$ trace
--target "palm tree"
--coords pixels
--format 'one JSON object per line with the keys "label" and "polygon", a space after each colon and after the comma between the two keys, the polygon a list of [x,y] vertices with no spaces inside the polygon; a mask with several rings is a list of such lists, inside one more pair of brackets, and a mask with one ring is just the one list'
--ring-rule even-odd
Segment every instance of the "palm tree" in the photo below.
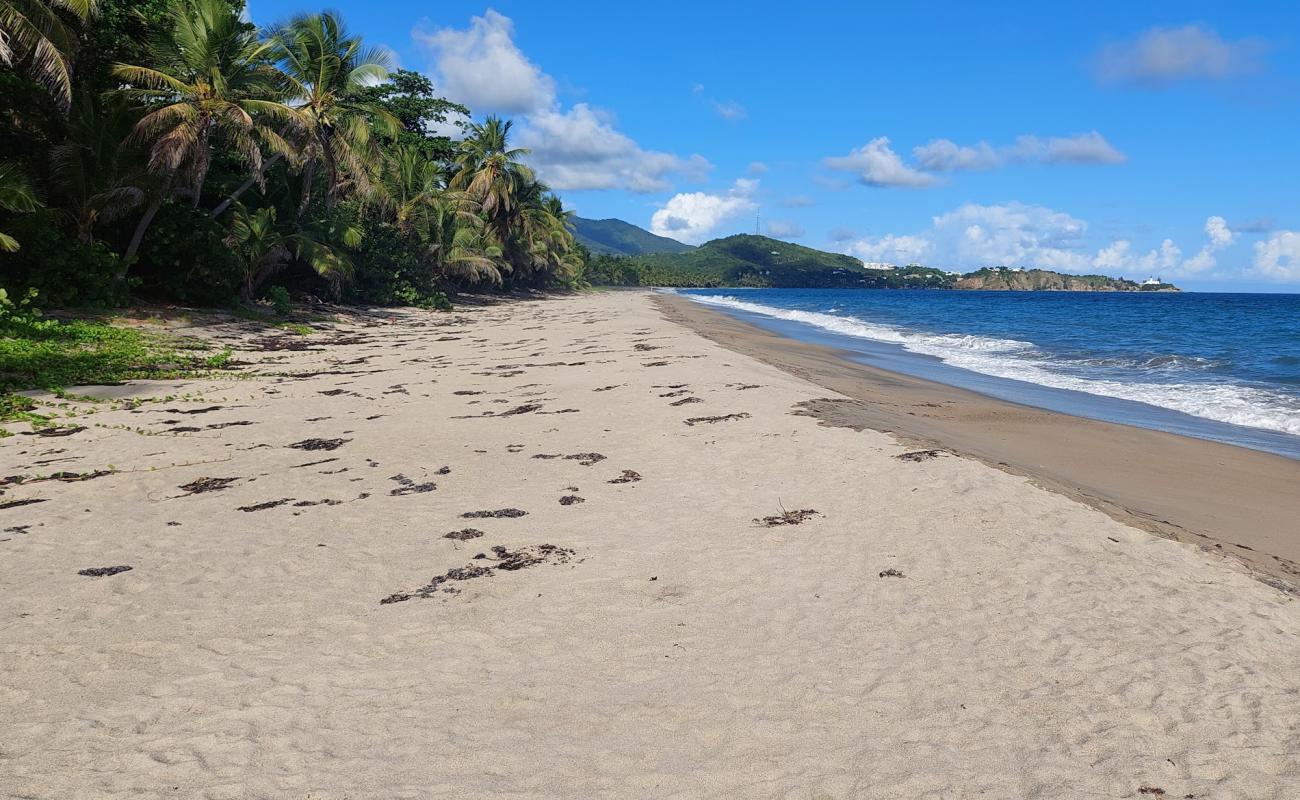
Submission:
{"label": "palm tree", "polygon": [[535,182],[532,170],[520,162],[520,158],[528,153],[527,149],[509,147],[509,136],[513,123],[490,115],[483,124],[471,126],[468,136],[461,142],[456,160],[456,171],[451,183],[452,188],[463,191],[477,206],[502,242],[510,238],[513,219],[519,207],[518,196],[524,188]]}
{"label": "palm tree", "polygon": [[278,73],[268,59],[272,44],[259,40],[255,31],[241,21],[226,0],[171,0],[170,13],[175,23],[171,31],[154,39],[149,45],[150,66],[115,64],[113,74],[130,85],[125,93],[150,103],[150,109],[137,123],[134,136],[151,144],[149,167],[156,172],[177,175],[191,194],[192,203],[197,208],[210,164],[213,135],[222,135],[257,176],[262,173],[262,157],[259,139],[278,152],[290,152],[286,140],[262,121],[298,122],[294,111],[281,102],[282,88]]}
{"label": "palm tree", "polygon": [[[252,212],[237,204],[227,241],[244,266],[244,281],[241,293],[245,300],[252,300],[260,286],[274,274],[282,269],[295,257],[307,264],[335,289],[352,275],[353,265],[341,248],[330,242],[325,232],[309,227],[299,227],[279,223],[277,209],[271,205]],[[357,232],[350,228],[341,233],[342,243],[349,246],[360,244]]]}
{"label": "palm tree", "polygon": [[129,135],[139,117],[121,96],[101,98],[82,93],[76,99],[69,120],[66,139],[51,149],[50,156],[54,185],[64,214],[70,218],[79,240],[91,241],[96,224],[120,218],[140,205],[159,181],[146,173],[142,160],[134,150],[121,144]]}
{"label": "palm tree", "polygon": [[68,57],[75,43],[75,37],[62,14],[66,13],[83,22],[95,14],[99,0],[0,0],[0,64],[10,66],[17,62],[31,78],[47,87],[60,107],[65,110],[70,106],[72,92]]}
{"label": "palm tree", "polygon": [[349,33],[336,12],[299,15],[278,27],[272,35],[277,63],[284,75],[304,140],[300,153],[305,165],[305,178],[299,212],[301,218],[309,204],[318,163],[325,165],[326,205],[332,208],[347,189],[369,192],[376,167],[381,161],[374,132],[393,138],[402,127],[397,117],[376,105],[355,99],[365,85],[386,78],[392,59],[388,50],[365,46],[360,38]]}
{"label": "palm tree", "polygon": [[381,207],[392,214],[397,227],[404,233],[425,232],[431,223],[430,218],[434,205],[444,193],[439,172],[439,165],[427,158],[421,149],[411,144],[402,144],[394,147],[387,157],[375,193]]}
{"label": "palm tree", "polygon": [[[42,205],[30,185],[26,177],[16,164],[8,162],[0,162],[0,209],[11,212],[24,213],[34,211]],[[17,252],[21,244],[10,235],[0,232],[0,252]]]}

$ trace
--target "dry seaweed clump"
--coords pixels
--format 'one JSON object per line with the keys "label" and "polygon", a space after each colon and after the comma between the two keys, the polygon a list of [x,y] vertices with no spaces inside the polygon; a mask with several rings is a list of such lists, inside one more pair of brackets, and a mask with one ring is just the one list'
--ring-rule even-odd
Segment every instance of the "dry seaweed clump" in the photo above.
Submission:
{"label": "dry seaweed clump", "polygon": [[100,567],[83,569],[78,571],[79,575],[91,577],[108,577],[134,569],[128,565],[118,565],[120,566]]}
{"label": "dry seaweed clump", "polygon": [[474,528],[466,528],[444,534],[444,538],[461,541],[465,541],[483,536],[484,532]]}
{"label": "dry seaweed clump", "polygon": [[698,424],[712,424],[725,421],[729,421],[747,419],[752,415],[746,412],[741,412],[717,416],[710,416],[689,418],[683,421],[687,426],[694,426]]}
{"label": "dry seaweed clump", "polygon": [[461,517],[469,519],[474,518],[516,518],[525,516],[528,512],[515,508],[507,508],[503,509],[474,511],[462,513]]}
{"label": "dry seaweed clump", "polygon": [[313,438],[287,445],[287,447],[306,451],[332,451],[351,441],[350,439],[337,438],[333,439],[329,439]]}
{"label": "dry seaweed clump", "polygon": [[936,450],[920,450],[904,453],[894,456],[895,459],[904,461],[915,462],[921,462],[941,456],[944,451]]}
{"label": "dry seaweed clump", "polygon": [[766,527],[773,527],[789,525],[798,525],[814,517],[822,515],[814,509],[787,510],[782,508],[782,513],[761,518],[755,518],[753,521]]}
{"label": "dry seaweed clump", "polygon": [[222,478],[215,478],[203,477],[186,484],[177,487],[191,495],[221,490],[226,488],[233,483],[240,479],[234,477]]}
{"label": "dry seaweed clump", "polygon": [[453,568],[435,577],[424,586],[410,592],[396,592],[380,600],[381,605],[401,602],[415,598],[427,599],[440,593],[457,594],[461,590],[451,584],[484,577],[491,577],[498,571],[514,571],[541,564],[567,564],[574,554],[573,550],[549,544],[540,544],[513,551],[499,545],[492,548],[493,557],[481,552],[473,558],[477,561],[496,562],[485,564],[474,564]]}

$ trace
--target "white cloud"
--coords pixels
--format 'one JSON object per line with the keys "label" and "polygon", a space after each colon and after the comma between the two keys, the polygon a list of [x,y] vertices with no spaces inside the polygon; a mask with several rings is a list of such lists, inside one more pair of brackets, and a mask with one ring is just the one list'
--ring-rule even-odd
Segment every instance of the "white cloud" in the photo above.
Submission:
{"label": "white cloud", "polygon": [[823,163],[829,168],[855,174],[860,182],[866,185],[880,187],[921,187],[933,184],[936,179],[932,176],[907,166],[890,147],[890,140],[886,137],[877,137],[861,147],[853,150],[846,156],[825,158]]}
{"label": "white cloud", "polygon": [[715,111],[719,116],[728,121],[738,121],[747,117],[748,112],[745,106],[733,100],[722,101],[714,100],[711,103]]}
{"label": "white cloud", "polygon": [[737,122],[747,117],[748,111],[745,106],[734,100],[720,100],[707,94],[704,84],[696,82],[692,87],[692,92],[700,99],[708,104],[717,115],[730,122]]}
{"label": "white cloud", "polygon": [[[525,159],[551,188],[559,190],[593,190],[620,189],[642,193],[670,190],[673,175],[702,180],[711,166],[701,155],[684,156],[646,149],[616,128],[612,114],[581,102],[565,110],[557,99],[556,82],[516,47],[512,20],[490,8],[483,16],[472,17],[468,29],[445,28],[432,31],[417,31],[412,35],[427,49],[436,84],[448,98],[464,104],[476,112],[513,114],[523,117],[516,129],[518,144],[532,151]],[[449,128],[442,132],[455,136],[456,130]]]}
{"label": "white cloud", "polygon": [[1203,274],[1215,266],[1215,254],[1233,243],[1235,237],[1222,217],[1212,216],[1205,221],[1206,245],[1192,257],[1184,260],[1182,250],[1170,239],[1164,239],[1158,248],[1143,253],[1134,251],[1131,241],[1120,239],[1093,253],[1086,246],[1087,223],[1066,213],[1040,206],[1009,203],[998,205],[965,204],[956,210],[933,217],[931,227],[922,233],[855,239],[842,244],[844,251],[868,261],[906,262],[917,261],[938,267],[968,270],[997,265],[1033,267],[1076,273],[1097,271],[1140,279],[1150,276],[1183,277]]}
{"label": "white cloud", "polygon": [[913,154],[921,168],[935,172],[991,169],[1017,163],[1032,163],[1115,164],[1124,162],[1126,157],[1115,148],[1097,131],[1067,137],[1053,137],[1044,139],[1030,135],[1020,136],[1013,145],[996,147],[983,140],[972,146],[961,146],[947,139],[938,139],[913,149]]}
{"label": "white cloud", "polygon": [[1251,272],[1266,279],[1287,282],[1300,282],[1300,232],[1292,231],[1277,231],[1265,240],[1254,244],[1254,257]]}
{"label": "white cloud", "polygon": [[669,199],[666,204],[652,215],[651,230],[656,234],[692,244],[697,244],[708,239],[717,227],[723,223],[756,210],[757,206],[751,197],[758,189],[758,181],[753,179],[739,179],[726,194],[711,194],[702,192],[680,193]]}
{"label": "white cloud", "polygon": [[565,190],[622,189],[642,193],[664,191],[672,187],[667,177],[681,173],[693,179],[702,179],[711,166],[699,155],[684,159],[669,153],[644,150],[633,140],[616,129],[608,115],[581,102],[565,112],[549,110],[530,115],[519,137],[520,144],[532,150],[527,160],[535,166],[541,178],[554,188]]}
{"label": "white cloud", "polygon": [[[901,264],[915,263],[925,258],[931,251],[932,244],[926,237],[906,235],[898,236],[890,234],[877,239],[865,238],[856,240],[847,245],[845,251],[867,262]],[[853,231],[842,230],[832,231],[832,238],[837,241],[845,241],[853,236]]]}
{"label": "white cloud", "polygon": [[1156,87],[1187,79],[1222,79],[1259,70],[1258,57],[1264,49],[1263,42],[1253,39],[1226,41],[1214,30],[1193,24],[1177,28],[1152,28],[1133,40],[1112,44],[1102,49],[1095,59],[1096,74],[1101,81],[1112,83],[1127,83]]}
{"label": "white cloud", "polygon": [[807,231],[797,222],[785,220],[769,220],[765,226],[765,231],[766,235],[776,238],[796,238],[803,237]]}
{"label": "white cloud", "polygon": [[782,201],[782,205],[789,208],[793,208],[810,207],[815,205],[815,201],[810,197],[806,195],[793,195]]}
{"label": "white cloud", "polygon": [[472,17],[468,30],[445,28],[430,32],[418,30],[413,33],[416,40],[431,51],[435,73],[440,77],[439,85],[449,98],[468,105],[472,110],[510,114],[534,112],[550,108],[555,102],[556,93],[554,80],[528,59],[513,42],[513,21],[490,8],[482,17]]}
{"label": "white cloud", "polygon": [[747,174],[756,176],[768,172],[769,168],[767,164],[759,161],[753,161],[748,165]]}

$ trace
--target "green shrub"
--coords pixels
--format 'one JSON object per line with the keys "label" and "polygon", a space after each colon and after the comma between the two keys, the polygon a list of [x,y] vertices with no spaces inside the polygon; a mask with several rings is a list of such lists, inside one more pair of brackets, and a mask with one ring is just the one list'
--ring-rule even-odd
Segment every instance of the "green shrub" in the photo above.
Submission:
{"label": "green shrub", "polygon": [[279,285],[274,285],[265,291],[265,298],[271,302],[274,312],[280,316],[285,316],[292,310],[293,306],[288,290],[284,287]]}
{"label": "green shrub", "polygon": [[354,271],[353,281],[344,291],[344,300],[384,306],[404,305],[430,309],[448,310],[452,306],[438,284],[438,277],[424,258],[425,245],[414,235],[404,234],[394,226],[369,222],[364,225],[363,244],[352,256]]}
{"label": "green shrub", "polygon": [[160,209],[145,237],[136,264],[132,265],[131,272],[140,294],[145,297],[171,300],[201,306],[228,306],[237,298],[242,278],[242,269],[237,258],[225,242],[225,229],[206,212],[181,203],[167,202]]}
{"label": "green shrub", "polygon": [[16,217],[6,223],[6,230],[23,244],[17,252],[0,254],[0,286],[13,294],[31,288],[38,290],[46,305],[64,307],[106,307],[120,305],[126,301],[124,288],[117,285],[115,278],[119,257],[100,241],[84,242],[62,228],[53,212],[43,211]]}

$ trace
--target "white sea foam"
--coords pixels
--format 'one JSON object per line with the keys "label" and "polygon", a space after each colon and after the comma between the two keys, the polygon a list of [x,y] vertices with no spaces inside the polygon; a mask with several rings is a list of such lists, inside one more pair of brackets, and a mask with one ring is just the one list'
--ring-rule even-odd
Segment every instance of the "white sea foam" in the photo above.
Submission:
{"label": "white sea foam", "polygon": [[870,322],[851,316],[780,308],[759,304],[724,295],[686,295],[697,302],[805,324],[843,335],[896,344],[911,352],[935,357],[950,365],[986,375],[1147,404],[1219,422],[1300,435],[1300,402],[1296,398],[1241,384],[1200,382],[1149,383],[1082,377],[1061,372],[1029,342],[969,335],[922,333]]}

